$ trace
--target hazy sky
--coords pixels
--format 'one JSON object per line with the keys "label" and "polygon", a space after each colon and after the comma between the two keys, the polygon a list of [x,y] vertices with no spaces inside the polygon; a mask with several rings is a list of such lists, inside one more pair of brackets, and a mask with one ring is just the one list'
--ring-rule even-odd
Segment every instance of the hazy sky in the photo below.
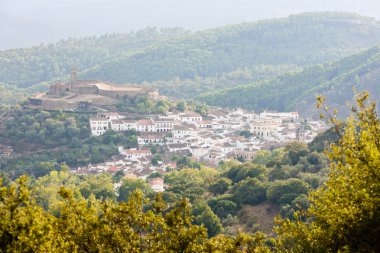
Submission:
{"label": "hazy sky", "polygon": [[340,11],[353,12],[368,16],[375,17],[380,20],[380,0],[0,0],[0,49],[21,47],[35,45],[40,43],[53,42],[63,38],[71,37],[79,37],[117,32],[126,32],[144,28],[148,26],[165,27],[179,26],[195,30],[248,21],[252,21],[267,18],[282,17],[306,11]]}

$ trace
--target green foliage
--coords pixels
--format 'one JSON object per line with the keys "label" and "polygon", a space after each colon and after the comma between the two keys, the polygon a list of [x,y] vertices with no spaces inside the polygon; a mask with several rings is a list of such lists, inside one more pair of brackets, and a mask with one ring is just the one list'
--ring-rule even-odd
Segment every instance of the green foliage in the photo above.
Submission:
{"label": "green foliage", "polygon": [[239,135],[242,136],[244,136],[246,138],[250,138],[253,134],[248,130],[243,130],[241,131],[240,131]]}
{"label": "green foliage", "polygon": [[[120,83],[137,83],[157,87],[165,95],[178,98],[192,98],[205,92],[214,96],[215,91],[240,85],[261,82],[289,72],[300,71],[303,67],[337,60],[378,43],[380,36],[379,24],[372,19],[348,13],[308,13],[283,18],[236,25],[192,33],[179,28],[157,30],[152,28],[128,34],[110,34],[99,37],[89,37],[81,39],[67,39],[54,44],[42,45],[26,49],[7,50],[0,52],[0,79],[7,82],[6,88],[13,87],[11,93],[23,97],[25,93],[33,94],[37,91],[46,90],[49,81],[68,79],[69,72],[75,67],[80,78],[91,79],[100,79]],[[260,109],[269,107],[280,108],[285,103],[277,93],[283,93],[283,87],[270,87],[261,92],[250,92],[251,88],[246,92],[222,91],[225,100],[202,96],[203,101],[214,104]],[[303,78],[303,84],[313,96],[312,89],[315,85],[314,80],[319,84],[325,81],[317,76]],[[297,83],[298,88],[285,93],[289,98],[298,99],[301,95],[302,104],[306,102],[300,92],[299,82],[285,82],[289,84]],[[0,101],[13,102],[11,96],[0,91]],[[362,80],[361,70],[352,74],[352,83]],[[163,107],[157,106],[155,112],[163,111]],[[336,71],[332,69],[328,74],[333,75]],[[20,87],[32,87],[27,90]],[[145,111],[140,105],[139,110]],[[198,111],[204,113],[200,107]]]}
{"label": "green foliage", "polygon": [[[67,77],[73,67],[79,72],[84,71],[91,68],[95,68],[104,63],[112,59],[118,59],[129,56],[139,51],[156,43],[161,43],[165,40],[171,40],[187,33],[186,31],[180,28],[166,29],[158,30],[154,28],[146,28],[146,29],[131,33],[121,34],[109,34],[98,37],[88,37],[80,39],[70,38],[66,40],[62,40],[54,44],[36,46],[28,49],[17,49],[1,51],[0,56],[0,80],[10,80],[9,84],[21,87],[28,87],[45,81],[49,81],[54,79]],[[111,73],[117,74],[116,70]],[[16,68],[18,72],[13,72]]]}
{"label": "green foliage", "polygon": [[28,150],[36,147],[52,148],[70,143],[75,137],[81,139],[88,138],[90,134],[88,128],[88,118],[80,115],[74,115],[63,113],[59,111],[55,112],[37,111],[23,109],[16,107],[7,111],[6,112],[5,129],[0,132],[0,137],[8,143],[18,149]]}
{"label": "green foliage", "polygon": [[[309,13],[282,19],[268,20],[260,22],[248,23],[200,32],[148,48],[139,53],[118,58],[108,62],[95,69],[86,72],[83,76],[92,79],[100,76],[105,79],[122,83],[130,82],[135,83],[149,82],[160,80],[168,81],[177,79],[179,83],[183,80],[218,76],[221,73],[231,72],[247,68],[259,69],[251,72],[251,76],[268,76],[268,72],[258,70],[269,65],[290,65],[303,66],[336,60],[353,52],[373,45],[378,42],[380,35],[378,24],[372,20],[352,14],[322,13]],[[350,29],[342,29],[357,20],[362,21],[361,25],[357,24]],[[330,21],[336,19],[345,20],[337,23]],[[277,76],[278,72],[272,71],[272,77]],[[178,88],[179,93],[187,84]]]}
{"label": "green foliage", "polygon": [[219,219],[207,204],[208,203],[200,202],[194,206],[192,213],[194,216],[194,223],[198,225],[202,225],[203,224],[207,230],[208,234],[209,237],[213,237],[221,232],[222,228],[222,227],[221,223]]}
{"label": "green foliage", "polygon": [[294,165],[298,163],[301,157],[303,157],[307,155],[309,151],[307,146],[305,143],[299,142],[294,142],[287,145],[285,150],[288,152],[288,157],[290,158],[292,165]]}
{"label": "green foliage", "polygon": [[54,227],[55,219],[54,217],[45,214],[43,209],[35,204],[30,197],[30,192],[26,186],[27,182],[26,177],[22,177],[17,182],[17,184],[13,184],[9,187],[4,187],[0,189],[0,202],[1,206],[0,213],[0,219],[1,223],[0,230],[0,250],[3,252],[52,252],[62,250],[62,242],[56,236],[56,232]]}
{"label": "green foliage", "polygon": [[330,147],[331,144],[336,144],[339,139],[339,134],[336,132],[334,126],[326,131],[317,135],[308,145],[309,149],[312,151],[322,152]]}
{"label": "green foliage", "polygon": [[213,193],[214,194],[224,194],[228,189],[231,186],[232,182],[230,179],[222,177],[223,178],[219,178],[216,182],[212,183],[209,187],[209,191]]}
{"label": "green foliage", "polygon": [[176,199],[181,199],[185,197],[189,199],[193,203],[195,203],[195,200],[202,199],[202,198],[209,186],[214,180],[217,174],[217,170],[204,168],[199,170],[193,169],[183,169],[179,171],[171,171],[165,175],[165,181],[169,186],[167,191],[174,194]]}
{"label": "green foliage", "polygon": [[274,181],[268,188],[266,197],[270,201],[277,204],[288,204],[292,203],[292,201],[300,195],[303,194],[307,194],[308,192],[309,185],[303,181],[299,179],[291,178],[292,179]]}
{"label": "green foliage", "polygon": [[[25,89],[19,88],[15,86],[8,85],[1,82],[0,83],[0,106],[5,105],[13,105],[26,99],[28,95],[28,91]],[[0,109],[2,112],[1,107]]]}
{"label": "green foliage", "polygon": [[130,196],[134,191],[139,190],[146,196],[153,196],[153,191],[149,185],[145,183],[146,182],[142,179],[132,179],[126,178],[118,190],[118,195],[117,199],[119,202],[122,201],[128,201],[128,200]]}
{"label": "green foliage", "polygon": [[224,175],[230,179],[235,183],[236,183],[248,177],[255,178],[257,178],[261,180],[266,177],[267,172],[267,168],[263,165],[257,164],[250,162],[244,162],[246,163],[239,164],[230,168],[229,170],[224,173]]}
{"label": "green foliage", "polygon": [[233,186],[232,191],[234,202],[239,204],[240,205],[245,204],[249,204],[253,205],[258,204],[266,200],[266,188],[261,182],[254,178],[248,178],[242,181],[241,181]]}
{"label": "green foliage", "polygon": [[177,101],[176,108],[176,109],[182,112],[184,112],[186,109],[186,102],[184,101],[179,101],[178,103]]}
{"label": "green foliage", "polygon": [[158,165],[158,162],[162,161],[162,158],[158,155],[156,155],[152,158],[151,163],[153,165]]}
{"label": "green foliage", "polygon": [[[182,200],[169,209],[159,194],[151,203],[152,209],[144,211],[144,206],[148,201],[142,197],[142,191],[137,191],[132,194],[128,202],[116,203],[112,201],[97,202],[98,209],[91,205],[87,201],[74,198],[72,191],[62,187],[58,191],[59,195],[62,200],[56,217],[47,212],[36,204],[27,185],[27,177],[22,177],[10,186],[0,188],[0,246],[1,252],[213,252],[227,249],[232,252],[240,252],[247,248],[255,252],[269,252],[268,247],[264,244],[265,238],[263,234],[250,235],[240,234],[235,237],[227,237],[221,236],[208,239],[205,227],[192,224],[192,219],[189,202]],[[209,229],[209,235],[215,235],[221,231],[220,221],[207,205],[197,217],[198,221],[206,225]]]}
{"label": "green foliage", "polygon": [[0,128],[0,143],[13,146],[16,153],[18,154],[17,159],[9,159],[3,164],[0,159],[0,169],[7,172],[12,178],[16,178],[23,174],[27,174],[37,177],[45,175],[54,170],[60,170],[60,164],[64,163],[70,166],[82,166],[92,163],[98,163],[103,162],[111,156],[119,153],[117,147],[121,145],[127,148],[137,147],[137,139],[135,131],[128,131],[121,133],[117,133],[110,131],[101,136],[90,136],[88,122],[89,115],[74,113],[64,113],[60,111],[49,112],[47,111],[37,111],[16,107],[6,108],[2,114],[5,120],[5,128]]}
{"label": "green foliage", "polygon": [[[328,152],[328,156],[331,161],[329,177],[323,186],[319,188],[309,196],[310,206],[306,213],[296,213],[295,221],[285,220],[279,220],[276,230],[278,237],[276,246],[279,251],[286,252],[378,252],[380,248],[379,238],[380,214],[380,176],[379,172],[380,156],[379,138],[380,134],[380,124],[375,103],[368,104],[368,93],[364,92],[356,97],[357,105],[352,109],[353,113],[345,122],[338,121],[333,114],[330,120],[341,137],[337,144],[333,144]],[[305,218],[311,221],[303,222]]]}
{"label": "green foliage", "polygon": [[300,166],[282,165],[277,165],[270,173],[269,177],[270,181],[281,180],[283,180],[291,178],[295,178],[300,171],[301,171]]}
{"label": "green foliage", "polygon": [[176,163],[177,167],[181,169],[186,168],[196,168],[198,169],[202,167],[201,163],[196,161],[196,160],[190,157],[182,156],[184,157],[174,157],[173,160],[177,162]]}
{"label": "green foliage", "polygon": [[[297,110],[307,115],[318,115],[313,107],[307,106],[314,103],[315,99],[315,94],[321,94],[327,97],[335,105],[342,115],[346,115],[348,112],[346,105],[346,101],[350,101],[354,94],[352,90],[352,85],[371,91],[375,99],[378,99],[379,90],[378,83],[380,79],[380,52],[379,47],[374,47],[364,52],[347,57],[337,62],[305,68],[302,72],[294,73],[287,73],[269,80],[255,82],[250,84],[246,84],[207,93],[197,96],[195,99],[210,105],[234,108],[240,107],[257,111],[269,109],[284,111]],[[358,76],[360,80],[359,84],[354,82]]]}
{"label": "green foliage", "polygon": [[300,213],[301,212],[305,212],[309,207],[309,201],[307,196],[305,195],[300,195],[291,202],[291,204],[287,204],[282,207],[280,211],[281,217],[292,220],[294,220],[294,216],[296,212]]}
{"label": "green foliage", "polygon": [[136,113],[145,115],[150,114],[162,114],[166,112],[170,109],[173,109],[174,107],[173,103],[166,99],[155,100],[146,96],[137,96],[135,97],[127,97],[121,100],[116,104],[117,110],[121,112],[125,112]]}
{"label": "green foliage", "polygon": [[224,219],[225,218],[229,215],[234,215],[238,212],[238,207],[236,203],[228,199],[228,198],[232,198],[230,197],[226,198],[226,197],[222,195],[219,197],[217,197],[209,199],[208,204],[212,210],[220,219]]}

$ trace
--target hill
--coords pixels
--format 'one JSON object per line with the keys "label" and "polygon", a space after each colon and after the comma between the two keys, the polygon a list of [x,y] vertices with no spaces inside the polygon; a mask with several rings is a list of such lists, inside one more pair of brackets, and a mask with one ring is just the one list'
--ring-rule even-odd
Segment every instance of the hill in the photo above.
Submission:
{"label": "hill", "polygon": [[274,79],[235,87],[201,95],[195,98],[208,104],[229,107],[240,107],[258,110],[272,109],[281,111],[286,110],[297,110],[304,113],[311,113],[316,110],[311,104],[315,104],[315,99],[316,95],[321,95],[326,96],[331,105],[345,112],[346,101],[350,101],[354,94],[352,87],[356,87],[357,91],[368,90],[373,95],[373,99],[378,99],[380,88],[379,84],[380,78],[380,47],[377,46],[358,54],[350,56],[334,63],[328,63],[307,68],[303,72],[285,74]]}
{"label": "hill", "polygon": [[[308,13],[290,16],[286,18],[266,20],[258,22],[227,26],[186,35],[177,39],[154,45],[135,54],[114,59],[81,74],[84,79],[101,79],[119,83],[125,83],[130,82],[137,83],[157,81],[169,81],[177,78],[180,82],[187,79],[194,80],[198,78],[217,77],[238,70],[244,69],[256,79],[262,73],[256,69],[260,66],[293,66],[306,66],[338,60],[351,54],[375,45],[380,42],[380,25],[376,20],[353,14],[343,13]],[[270,77],[276,76],[279,72],[275,71]],[[166,87],[165,83],[160,85]]]}
{"label": "hill", "polygon": [[54,44],[41,45],[29,48],[0,51],[0,83],[4,83],[8,85],[13,85],[25,88],[41,82],[51,81],[52,79],[63,78],[70,73],[73,68],[80,72],[86,69],[95,67],[113,59],[120,57],[125,57],[153,44],[167,40],[169,40],[187,33],[188,32],[180,28],[174,28],[158,30],[154,28],[148,28],[136,32],[125,34],[108,34],[98,37],[88,37],[80,39],[71,38]]}
{"label": "hill", "polygon": [[137,83],[161,81],[152,85],[163,89],[168,96],[172,93],[178,97],[189,97],[188,92],[182,93],[183,89],[193,90],[191,97],[207,91],[206,85],[214,88],[224,88],[265,79],[302,67],[340,59],[353,53],[371,47],[380,42],[380,23],[374,19],[347,13],[308,13],[289,16],[288,18],[274,19],[228,26],[194,33],[178,28],[158,30],[151,28],[128,34],[110,34],[98,37],[88,37],[81,39],[67,39],[54,44],[42,45],[30,48],[0,51],[0,82],[19,87],[29,87],[38,83],[65,78],[72,68],[76,68],[81,78],[88,79],[98,79],[118,83]]}

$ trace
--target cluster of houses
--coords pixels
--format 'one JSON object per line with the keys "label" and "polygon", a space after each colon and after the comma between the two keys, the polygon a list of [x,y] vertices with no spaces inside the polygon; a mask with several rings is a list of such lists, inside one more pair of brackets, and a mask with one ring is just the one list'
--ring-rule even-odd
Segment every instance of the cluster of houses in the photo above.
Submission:
{"label": "cluster of houses", "polygon": [[[141,119],[132,119],[126,115],[115,112],[98,113],[96,117],[90,119],[91,134],[95,136],[102,135],[111,129],[117,132],[132,130],[139,132],[137,139],[139,148],[129,149],[119,148],[120,154],[112,157],[103,164],[93,165],[78,169],[77,173],[94,173],[107,172],[114,173],[122,169],[126,174],[144,178],[153,172],[165,173],[169,169],[177,168],[172,161],[173,156],[191,156],[196,160],[210,166],[215,166],[221,161],[231,158],[246,160],[253,159],[257,151],[265,149],[271,149],[282,146],[287,142],[296,141],[310,142],[320,132],[327,129],[325,122],[301,119],[297,112],[263,112],[259,114],[242,110],[228,110],[216,108],[210,111],[206,117],[192,111],[186,112],[168,112],[162,115],[148,116]],[[151,151],[152,145],[161,149],[159,161],[153,165],[151,161],[154,156]]]}

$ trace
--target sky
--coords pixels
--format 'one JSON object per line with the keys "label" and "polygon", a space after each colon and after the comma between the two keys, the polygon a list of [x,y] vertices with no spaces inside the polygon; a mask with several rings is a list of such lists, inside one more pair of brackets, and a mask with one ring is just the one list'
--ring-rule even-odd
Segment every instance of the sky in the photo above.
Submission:
{"label": "sky", "polygon": [[0,50],[23,47],[53,42],[70,37],[80,37],[98,35],[109,33],[122,33],[145,28],[149,26],[154,27],[182,27],[193,30],[198,30],[236,23],[253,21],[270,18],[283,17],[293,14],[315,11],[337,11],[352,12],[380,19],[380,0],[0,0]]}

